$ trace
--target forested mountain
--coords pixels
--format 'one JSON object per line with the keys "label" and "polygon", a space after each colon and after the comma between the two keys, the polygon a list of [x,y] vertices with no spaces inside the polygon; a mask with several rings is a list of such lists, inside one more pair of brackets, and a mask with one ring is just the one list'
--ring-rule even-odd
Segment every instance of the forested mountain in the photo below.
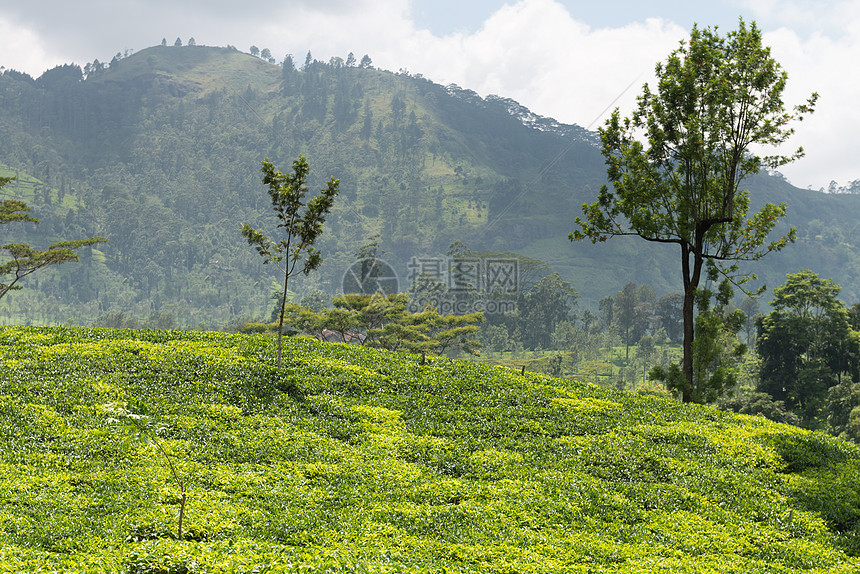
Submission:
{"label": "forested mountain", "polygon": [[[441,261],[455,240],[481,252],[514,252],[545,261],[582,295],[581,304],[590,307],[628,282],[649,283],[660,293],[679,289],[676,251],[629,238],[595,246],[567,241],[582,203],[593,200],[606,177],[594,133],[533,114],[512,100],[493,96],[485,98],[457,86],[441,86],[419,76],[373,69],[367,57],[356,67],[354,58],[318,62],[309,55],[299,68],[289,56],[280,65],[228,48],[159,45],[103,65],[64,65],[35,78],[8,70],[0,78],[0,175],[19,176],[1,192],[25,200],[42,223],[0,227],[0,242],[27,241],[39,246],[57,239],[101,235],[110,241],[82,257],[82,263],[50,269],[29,279],[26,288],[0,301],[0,323],[90,322],[104,313],[120,311],[137,316],[165,315],[166,326],[220,325],[236,317],[266,317],[277,278],[273,268],[263,265],[238,232],[240,224],[274,228],[268,197],[261,183],[260,161],[267,157],[284,172],[301,153],[311,165],[311,192],[321,189],[330,175],[340,179],[340,191],[319,245],[325,262],[318,272],[293,283],[297,296],[316,288],[335,294],[358,250],[378,234],[381,256],[393,266],[405,290],[416,260]],[[784,200],[800,241],[759,263],[759,274],[767,283],[779,284],[788,272],[807,267],[841,284],[847,302],[860,300],[860,263],[855,246],[859,235],[860,195],[830,195],[794,188],[777,176],[760,176],[751,181],[753,203]]]}

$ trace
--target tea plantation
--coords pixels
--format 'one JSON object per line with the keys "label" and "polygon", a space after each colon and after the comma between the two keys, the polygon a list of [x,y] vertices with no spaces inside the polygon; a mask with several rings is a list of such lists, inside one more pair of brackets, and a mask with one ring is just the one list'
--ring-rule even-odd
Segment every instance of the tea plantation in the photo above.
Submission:
{"label": "tea plantation", "polygon": [[[860,449],[824,435],[701,407],[473,363],[398,354],[295,338],[286,341],[284,369],[273,368],[273,343],[266,337],[178,331],[134,331],[0,327],[0,572],[250,573],[431,572],[468,573],[854,573],[860,567]],[[187,489],[182,539],[177,538],[181,482]],[[133,434],[117,414],[148,425],[148,435]]]}

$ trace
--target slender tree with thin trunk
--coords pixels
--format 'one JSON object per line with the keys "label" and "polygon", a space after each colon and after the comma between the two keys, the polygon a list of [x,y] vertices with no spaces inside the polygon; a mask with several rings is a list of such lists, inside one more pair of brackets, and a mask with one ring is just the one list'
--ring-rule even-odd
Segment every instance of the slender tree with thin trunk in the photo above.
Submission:
{"label": "slender tree with thin trunk", "polygon": [[740,186],[744,179],[764,167],[774,169],[802,157],[802,147],[790,155],[758,156],[759,148],[784,145],[794,131],[789,124],[812,112],[818,95],[813,93],[806,103],[787,112],[782,97],[788,76],[762,43],[761,33],[754,23],[748,26],[740,19],[738,29],[721,38],[715,29],[693,27],[689,38],[656,67],[657,89],[653,93],[646,83],[632,117],[622,119],[617,108],[600,132],[610,186],[603,186],[595,203],[583,205],[584,217],[575,219],[580,229],[570,234],[570,239],[600,242],[615,236],[637,236],[651,242],[677,245],[680,251],[683,286],[683,356],[681,368],[670,385],[686,401],[701,401],[707,390],[695,388],[693,350],[696,293],[707,261],[718,265],[721,272],[738,283],[749,277],[738,276],[738,262],[755,260],[792,242],[795,230],[787,230],[783,236],[768,242],[769,236],[785,212],[784,205],[767,204],[749,217],[749,193]]}
{"label": "slender tree with thin trunk", "polygon": [[301,155],[293,163],[293,173],[283,174],[275,168],[268,158],[262,161],[263,184],[267,185],[273,208],[278,220],[277,228],[282,238],[273,241],[262,232],[244,223],[240,229],[242,234],[264,259],[264,263],[275,262],[283,272],[283,290],[280,302],[277,349],[277,368],[281,369],[284,314],[288,290],[289,278],[299,271],[307,274],[318,267],[322,261],[320,253],[313,245],[322,232],[325,219],[339,191],[339,181],[332,177],[318,195],[305,202],[307,191],[307,177],[310,169],[307,160]]}

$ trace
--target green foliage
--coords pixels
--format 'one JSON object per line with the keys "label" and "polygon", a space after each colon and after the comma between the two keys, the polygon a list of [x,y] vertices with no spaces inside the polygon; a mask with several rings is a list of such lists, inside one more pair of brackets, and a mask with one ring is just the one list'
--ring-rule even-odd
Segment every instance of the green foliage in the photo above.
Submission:
{"label": "green foliage", "polygon": [[159,433],[164,432],[168,429],[167,425],[157,423],[149,416],[128,410],[126,403],[110,403],[103,406],[103,412],[107,417],[110,424],[118,425],[127,435],[132,440],[141,441],[155,449],[161,455],[168,465],[176,485],[180,492],[180,507],[177,520],[177,540],[183,540],[183,524],[186,501],[186,486],[179,476],[175,464],[159,438]]}
{"label": "green foliage", "polygon": [[301,155],[293,163],[293,174],[284,174],[276,170],[268,158],[262,161],[263,183],[267,186],[273,209],[277,217],[280,240],[271,240],[260,230],[254,228],[246,223],[241,226],[241,233],[260,255],[265,263],[275,262],[284,274],[283,288],[279,310],[277,366],[281,367],[284,313],[287,300],[289,277],[296,273],[298,262],[305,258],[300,271],[306,275],[320,266],[322,260],[319,250],[313,246],[323,230],[325,219],[339,191],[339,182],[332,177],[325,188],[317,195],[306,202],[304,198],[307,193],[307,181],[309,166],[306,159]]}
{"label": "green foliage", "polygon": [[583,205],[584,218],[575,218],[580,229],[570,234],[570,240],[590,239],[594,243],[616,236],[636,236],[653,243],[679,245],[684,291],[683,398],[686,402],[707,395],[706,389],[697,389],[694,368],[694,301],[705,263],[720,264],[725,275],[733,278],[738,271],[737,261],[754,261],[794,240],[794,230],[771,242],[766,240],[785,213],[785,205],[766,204],[748,219],[749,193],[740,187],[743,180],[765,166],[775,168],[801,157],[802,149],[790,156],[759,157],[752,148],[764,145],[776,146],[785,143],[794,131],[787,125],[812,112],[818,94],[788,113],[782,101],[787,75],[762,44],[761,33],[754,23],[749,28],[741,19],[738,29],[721,38],[714,29],[693,27],[689,38],[655,68],[658,81],[656,93],[646,84],[631,117],[622,120],[617,109],[600,132],[610,186],[602,186],[597,202]]}
{"label": "green foliage", "polygon": [[263,333],[268,331],[269,327],[266,323],[248,322],[243,324],[241,328],[241,333]]}
{"label": "green foliage", "polygon": [[729,410],[743,414],[762,416],[770,420],[781,423],[797,426],[801,426],[801,418],[786,408],[784,401],[775,401],[768,393],[754,392],[752,393],[739,395],[727,399],[723,401],[723,405]]}
{"label": "green foliage", "polygon": [[[831,280],[820,278],[817,273],[807,270],[789,274],[784,284],[774,290],[773,310],[761,319],[757,344],[757,350],[762,359],[760,368],[758,390],[772,396],[775,400],[784,402],[787,407],[801,417],[804,425],[815,428],[823,427],[829,389],[837,385],[844,375],[847,379],[846,384],[860,382],[860,337],[851,328],[848,311],[836,297],[841,288]],[[830,413],[834,415],[832,426],[842,432],[846,429],[851,408],[858,405],[853,403],[841,407],[834,405]]]}
{"label": "green foliage", "polygon": [[673,342],[679,342],[682,340],[683,332],[682,320],[683,316],[682,310],[684,297],[682,292],[673,292],[662,296],[657,302],[656,312],[660,326],[664,331],[669,340]]}
{"label": "green foliage", "polygon": [[[629,282],[621,289],[611,301],[611,325],[621,337],[621,341],[625,344],[625,357],[629,359],[629,350],[631,345],[639,341],[647,330],[654,310],[654,300],[650,296],[654,291],[646,289],[648,285],[642,285],[638,290],[635,283]],[[609,300],[605,303],[609,305]]]}
{"label": "green foliage", "polygon": [[[301,337],[286,339],[284,368],[275,371],[268,359],[275,343],[267,336],[175,331],[54,328],[0,328],[0,491],[0,563],[5,571],[162,572],[569,572],[847,573],[857,571],[860,449],[818,433],[651,396],[642,396],[480,364],[394,353],[354,345],[326,344]],[[126,403],[125,412],[158,413],[158,439],[189,486],[184,539],[172,535],[177,499],[172,471],[144,445],[126,441],[104,417],[103,405]]]}
{"label": "green foliage", "polygon": [[[289,165],[301,152],[313,167],[310,188],[325,187],[321,175],[337,174],[342,189],[317,246],[325,255],[325,264],[293,287],[297,299],[320,288],[334,295],[358,245],[379,232],[388,262],[401,274],[412,256],[441,254],[457,238],[486,251],[527,253],[545,261],[580,293],[578,307],[595,309],[600,297],[617,292],[626,282],[648,283],[661,293],[680,290],[680,280],[672,274],[675,251],[652,251],[645,242],[568,243],[571,217],[606,178],[594,133],[538,116],[509,98],[483,97],[460,87],[439,85],[420,77],[377,69],[315,63],[308,72],[291,65],[276,66],[231,48],[169,45],[141,49],[108,67],[97,62],[84,66],[59,66],[37,79],[8,70],[0,76],[1,176],[18,176],[3,188],[4,197],[25,202],[41,220],[40,225],[10,225],[1,242],[48,246],[65,237],[106,236],[111,242],[92,254],[81,249],[81,264],[43,269],[12,297],[4,298],[0,320],[5,324],[89,324],[103,314],[123,312],[143,323],[154,308],[171,307],[179,327],[218,328],[238,318],[268,320],[271,271],[223,230],[243,221],[265,229],[270,204],[259,188],[259,160],[266,155],[277,165]],[[759,196],[787,206],[786,223],[803,231],[791,251],[758,262],[754,269],[767,284],[779,284],[787,272],[812,267],[843,284],[846,301],[860,300],[860,284],[853,280],[858,264],[857,197],[796,189],[780,178],[762,174],[749,180],[753,209]],[[396,94],[406,105],[402,120],[396,123],[391,104]]]}
{"label": "green foliage", "polygon": [[476,324],[485,321],[482,312],[463,315],[440,314],[436,308],[430,307],[419,313],[407,312],[408,295],[403,293],[387,295],[376,293],[372,295],[360,294],[348,294],[332,299],[335,308],[315,312],[297,305],[289,305],[289,323],[301,331],[321,339],[326,339],[326,332],[335,333],[343,343],[350,342],[393,351],[406,350],[413,352],[427,352],[439,354],[464,352],[477,356],[481,343],[472,338],[481,328]]}
{"label": "green foliage", "polygon": [[550,347],[552,334],[560,323],[571,318],[572,312],[579,295],[570,283],[563,280],[558,273],[552,273],[544,276],[530,289],[521,296],[518,301],[519,318],[518,325],[521,329],[523,344],[529,348]]}
{"label": "green foliage", "polygon": [[[829,431],[834,435],[846,440],[850,440],[860,444],[860,384],[856,380],[845,377],[843,380],[829,389],[827,399],[827,423]],[[855,339],[855,344],[860,344],[860,333],[852,332],[851,336]]]}
{"label": "green foliage", "polygon": [[[697,289],[696,304],[695,338],[692,344],[694,381],[691,386],[675,364],[665,368],[657,365],[652,371],[651,378],[665,382],[667,388],[677,396],[690,396],[694,402],[712,403],[721,397],[732,393],[738,382],[738,377],[743,357],[747,350],[746,346],[738,341],[737,334],[743,326],[745,318],[741,310],[730,311],[728,307],[732,301],[733,292],[730,281],[723,278],[715,292],[705,288]],[[714,266],[709,266],[709,281],[718,280],[718,273]]]}
{"label": "green foliage", "polygon": [[[11,275],[11,279],[0,282],[0,298],[4,297],[9,291],[22,288],[16,283],[27,276],[45,267],[80,260],[76,250],[108,241],[103,237],[95,237],[84,240],[61,241],[51,245],[44,251],[36,249],[25,243],[12,243],[0,245],[0,253],[4,253],[9,259],[5,262],[0,262],[0,278]],[[12,222],[29,222],[38,223],[39,220],[29,215],[29,208],[24,202],[16,200],[3,200],[0,204],[0,225]],[[9,177],[0,177],[0,190],[15,178]]]}

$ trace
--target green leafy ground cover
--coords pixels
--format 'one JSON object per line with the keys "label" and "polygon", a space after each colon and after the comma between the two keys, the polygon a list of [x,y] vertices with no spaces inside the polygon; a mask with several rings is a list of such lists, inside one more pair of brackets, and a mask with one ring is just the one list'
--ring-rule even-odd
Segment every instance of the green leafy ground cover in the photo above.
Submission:
{"label": "green leafy ground cover", "polygon": [[[480,364],[398,354],[296,338],[288,339],[283,371],[273,369],[273,342],[264,336],[174,331],[131,331],[0,327],[0,571],[171,573],[212,572],[535,572],[696,572],[857,572],[860,562],[860,449],[836,439],[767,421],[633,394]],[[188,488],[183,541],[176,538],[179,492],[164,458],[146,443],[132,442],[107,417],[105,406],[119,404],[158,423],[158,438]]]}

